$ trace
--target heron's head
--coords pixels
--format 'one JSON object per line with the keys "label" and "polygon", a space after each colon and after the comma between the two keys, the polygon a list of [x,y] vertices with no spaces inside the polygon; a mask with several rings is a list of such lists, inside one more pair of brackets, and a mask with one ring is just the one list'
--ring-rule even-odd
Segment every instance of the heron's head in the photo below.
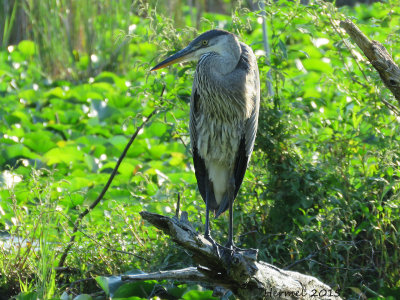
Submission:
{"label": "heron's head", "polygon": [[155,67],[150,70],[154,71],[168,66],[176,63],[197,60],[199,60],[201,56],[207,53],[214,52],[223,55],[228,52],[232,52],[232,49],[240,49],[238,40],[235,35],[226,31],[222,30],[215,29],[206,32],[202,34],[196,38],[185,48],[181,50],[174,54],[155,66]]}

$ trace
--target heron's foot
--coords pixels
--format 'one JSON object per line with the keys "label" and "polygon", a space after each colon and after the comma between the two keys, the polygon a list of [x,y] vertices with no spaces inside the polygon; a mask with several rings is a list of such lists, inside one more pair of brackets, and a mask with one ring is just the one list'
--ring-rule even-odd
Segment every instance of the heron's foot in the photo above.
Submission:
{"label": "heron's foot", "polygon": [[221,246],[222,253],[222,257],[227,259],[231,259],[235,253],[243,249],[241,249],[235,246],[233,242],[228,242],[225,246]]}
{"label": "heron's foot", "polygon": [[221,251],[220,249],[222,246],[216,242],[215,241],[211,236],[210,234],[206,234],[204,235],[205,239],[206,239],[211,242],[211,243],[213,247],[213,249],[216,253],[219,259],[220,257],[221,259]]}
{"label": "heron's foot", "polygon": [[258,249],[254,249],[250,248],[251,249],[245,249],[237,247],[232,241],[232,243],[228,242],[225,246],[220,246],[220,250],[223,258],[231,260],[236,253],[247,257],[255,260],[257,259],[258,251]]}

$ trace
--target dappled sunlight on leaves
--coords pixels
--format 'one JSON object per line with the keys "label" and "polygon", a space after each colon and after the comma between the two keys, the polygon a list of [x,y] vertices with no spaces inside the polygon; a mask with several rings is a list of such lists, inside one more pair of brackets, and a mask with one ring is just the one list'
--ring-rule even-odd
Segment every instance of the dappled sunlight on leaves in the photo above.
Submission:
{"label": "dappled sunlight on leaves", "polygon": [[[97,276],[127,273],[139,270],[159,270],[186,266],[192,263],[190,256],[143,221],[138,213],[143,210],[173,216],[180,195],[180,211],[188,211],[189,219],[199,231],[203,231],[205,205],[198,191],[191,158],[188,133],[189,105],[194,65],[175,66],[158,73],[149,73],[149,68],[166,55],[182,48],[193,36],[194,28],[175,28],[171,19],[158,14],[151,8],[141,7],[136,14],[126,14],[131,2],[122,10],[118,1],[111,1],[117,20],[112,24],[99,3],[100,19],[91,19],[93,32],[101,33],[96,45],[89,54],[83,45],[69,51],[61,29],[51,36],[55,39],[39,44],[26,40],[0,51],[0,229],[7,235],[25,241],[13,249],[0,246],[1,284],[18,291],[26,282],[26,290],[33,289],[42,270],[38,270],[38,258],[50,257],[47,273],[51,277],[55,261],[70,238],[72,225],[81,213],[97,198],[130,137],[148,114],[158,107],[159,112],[140,132],[119,168],[117,175],[102,201],[84,219],[67,260],[69,271],[59,274],[60,290],[70,285],[74,294],[96,291],[94,277],[104,290],[124,299],[142,299],[161,289],[179,299],[212,299],[211,291],[194,285],[150,281],[143,283],[110,283],[109,278]],[[342,9],[338,12],[328,3],[318,1],[306,6],[296,1],[271,2],[266,14],[271,46],[271,64],[267,64],[259,12],[234,11],[232,16],[204,13],[209,22],[201,22],[201,30],[219,27],[236,33],[256,51],[260,70],[262,103],[255,151],[235,205],[234,222],[237,246],[259,248],[261,260],[316,276],[333,286],[339,286],[348,299],[355,299],[354,289],[362,289],[361,282],[370,290],[389,295],[398,288],[400,205],[400,158],[399,119],[381,100],[396,103],[382,85],[378,76],[337,26],[337,21],[345,15],[354,16],[363,31],[389,48],[396,60],[400,57],[399,8],[387,2]],[[213,236],[222,244],[227,238],[227,215],[211,221]],[[117,29],[130,33],[125,44],[113,44],[112,32]],[[31,245],[38,245],[44,231],[51,247],[39,253]],[[269,70],[272,74],[275,97],[268,97],[266,82]],[[185,6],[184,23],[191,24],[190,14]],[[158,98],[164,85],[166,89],[162,99]]]}

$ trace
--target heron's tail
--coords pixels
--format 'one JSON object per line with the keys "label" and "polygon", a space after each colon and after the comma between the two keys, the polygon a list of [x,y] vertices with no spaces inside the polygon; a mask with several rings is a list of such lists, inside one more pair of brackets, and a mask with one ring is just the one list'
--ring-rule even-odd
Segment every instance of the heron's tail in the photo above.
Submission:
{"label": "heron's tail", "polygon": [[229,193],[225,193],[221,202],[218,209],[215,214],[215,218],[217,218],[224,212],[228,209],[229,205],[229,198],[228,194],[231,194]]}

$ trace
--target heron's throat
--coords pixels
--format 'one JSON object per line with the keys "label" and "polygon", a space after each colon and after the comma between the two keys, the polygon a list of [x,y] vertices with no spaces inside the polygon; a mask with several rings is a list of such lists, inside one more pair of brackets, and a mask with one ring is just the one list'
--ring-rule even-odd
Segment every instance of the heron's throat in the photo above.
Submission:
{"label": "heron's throat", "polygon": [[227,36],[227,39],[229,39],[229,42],[224,44],[224,48],[217,48],[216,54],[211,56],[210,63],[210,67],[212,71],[215,71],[223,75],[227,74],[233,71],[236,67],[239,61],[241,54],[241,49],[239,41],[233,36]]}

